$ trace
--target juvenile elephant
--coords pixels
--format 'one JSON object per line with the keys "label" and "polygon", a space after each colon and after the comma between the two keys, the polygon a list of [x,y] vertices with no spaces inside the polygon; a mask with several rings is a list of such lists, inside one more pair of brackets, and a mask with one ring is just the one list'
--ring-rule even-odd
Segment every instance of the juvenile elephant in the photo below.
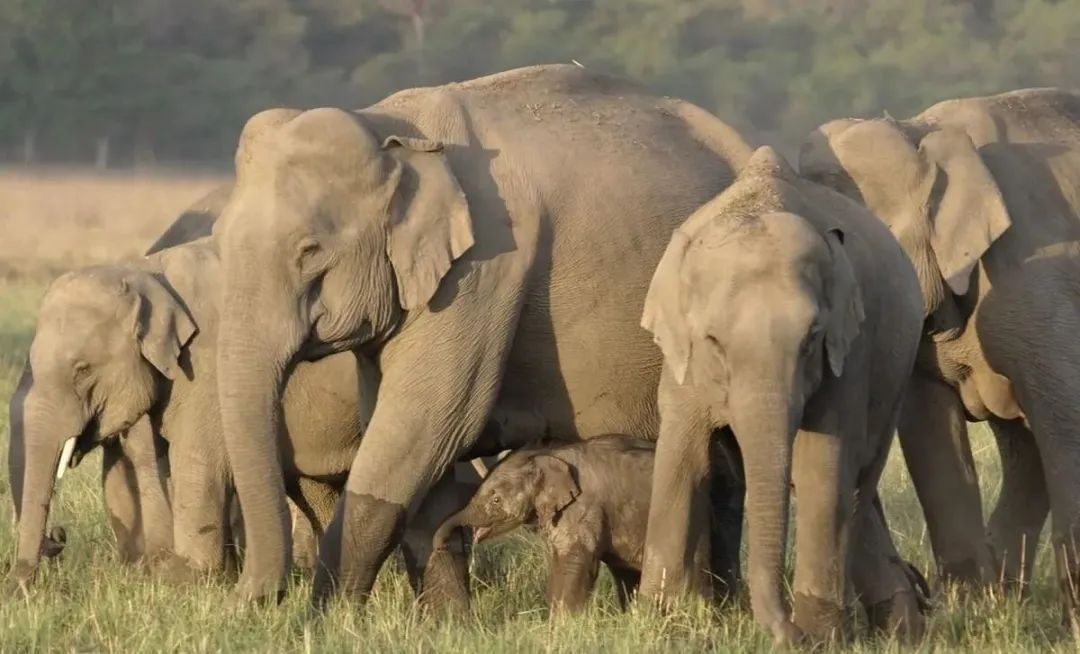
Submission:
{"label": "juvenile elephant", "polygon": [[[848,578],[878,627],[897,630],[910,639],[919,637],[923,626],[916,591],[872,500],[887,456],[904,387],[914,365],[922,320],[922,300],[912,266],[889,232],[862,207],[824,187],[800,178],[772,148],[759,148],[732,186],[692,214],[675,232],[655,272],[644,307],[642,325],[653,334],[665,357],[658,393],[661,416],[641,593],[666,596],[696,583],[686,573],[686,561],[697,549],[706,519],[700,491],[709,468],[708,445],[713,430],[723,429],[738,442],[745,471],[749,553],[748,577],[754,616],[780,642],[834,637],[843,633]],[[782,591],[790,486],[793,480],[798,499],[793,615],[789,618]]]}
{"label": "juvenile elephant", "polygon": [[[919,359],[899,425],[899,440],[926,516],[931,541],[943,578],[970,582],[1031,579],[1037,543],[1048,511],[1052,508],[1059,577],[1068,611],[1077,608],[1080,495],[1080,412],[1073,396],[1080,373],[1080,351],[1073,342],[1077,298],[1075,256],[1064,254],[1080,236],[1080,94],[1053,89],[1027,89],[998,95],[945,101],[910,119],[838,120],[823,125],[808,138],[800,153],[800,170],[865,204],[892,230],[915,265],[922,290],[926,323]],[[988,527],[995,559],[991,562],[985,546],[980,497],[964,420],[989,421],[1001,451],[1003,487]]]}
{"label": "juvenile elephant", "polygon": [[601,561],[609,568],[615,580],[619,602],[623,609],[638,586],[647,524],[654,453],[653,444],[626,435],[605,435],[578,443],[524,448],[511,454],[492,469],[466,507],[448,519],[435,534],[435,547],[439,549],[456,527],[472,527],[474,543],[507,533],[527,523],[538,526],[548,545],[551,562],[547,597],[552,611],[577,611],[584,607],[593,588]]}
{"label": "juvenile elephant", "polygon": [[[106,444],[105,498],[120,544],[146,542],[151,534],[194,570],[219,570],[225,563],[231,475],[220,426],[215,372],[219,261],[210,238],[163,250],[136,263],[94,267],[66,274],[53,283],[42,301],[25,386],[18,392],[23,449],[18,559],[13,578],[24,587],[33,579],[53,488],[53,478],[95,446]],[[278,444],[285,469],[285,490],[319,535],[330,519],[377,393],[377,371],[349,351],[294,365],[285,386]],[[405,541],[417,547],[409,561],[426,560],[435,526],[465,501],[449,493],[457,485],[451,476],[417,516]],[[168,444],[168,456],[161,456],[158,439]]]}
{"label": "juvenile elephant", "polygon": [[697,107],[576,66],[533,66],[447,86],[402,91],[367,109],[266,110],[250,119],[239,138],[236,190],[215,229],[222,253],[224,298],[217,359],[223,428],[249,535],[247,562],[236,591],[240,597],[271,596],[283,587],[289,557],[288,521],[274,441],[282,376],[292,363],[355,347],[376,361],[382,374],[378,401],[348,478],[345,496],[322,542],[313,599],[319,604],[337,591],[365,598],[386,556],[399,540],[407,517],[451,463],[471,448],[488,455],[550,434],[556,440],[577,440],[582,434],[629,433],[653,439],[659,427],[655,396],[661,357],[637,324],[641,302],[671,228],[728,184],[751,150],[729,126]]}

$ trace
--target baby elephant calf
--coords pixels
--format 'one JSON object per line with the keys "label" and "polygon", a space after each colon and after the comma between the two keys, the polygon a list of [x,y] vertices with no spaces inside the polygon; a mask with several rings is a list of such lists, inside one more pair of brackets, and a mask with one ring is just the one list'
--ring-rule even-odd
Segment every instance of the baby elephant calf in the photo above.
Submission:
{"label": "baby elephant calf", "polygon": [[595,583],[599,562],[604,562],[613,574],[620,604],[623,608],[639,582],[648,516],[654,452],[653,444],[627,436],[606,435],[575,443],[517,450],[493,468],[466,507],[448,519],[436,532],[434,545],[438,549],[457,527],[472,527],[474,543],[509,532],[524,524],[537,524],[549,545],[552,559],[548,590],[548,602],[552,612],[583,608]]}

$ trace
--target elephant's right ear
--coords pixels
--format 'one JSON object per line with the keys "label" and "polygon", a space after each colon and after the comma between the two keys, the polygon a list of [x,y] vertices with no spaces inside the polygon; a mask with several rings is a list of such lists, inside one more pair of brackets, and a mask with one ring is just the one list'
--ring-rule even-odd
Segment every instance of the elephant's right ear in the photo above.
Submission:
{"label": "elephant's right ear", "polygon": [[654,340],[662,351],[666,363],[678,384],[684,383],[691,351],[691,341],[681,300],[681,268],[691,239],[680,230],[676,229],[655,271],[645,300],[641,326],[653,334]]}
{"label": "elephant's right ear", "polygon": [[540,521],[544,524],[553,524],[564,509],[571,504],[580,493],[580,488],[574,477],[570,465],[565,461],[552,455],[543,454],[533,457],[533,462],[541,475],[540,490],[535,501],[535,507]]}
{"label": "elephant's right ear", "polygon": [[402,166],[398,188],[393,200],[394,206],[386,248],[396,277],[401,307],[408,310],[425,306],[431,299],[453,263],[474,245],[471,215],[466,197],[442,151],[442,145],[426,139],[392,136],[385,140],[382,147]]}
{"label": "elephant's right ear", "polygon": [[929,133],[919,144],[919,155],[924,167],[923,186],[931,212],[931,244],[942,276],[954,294],[963,296],[968,290],[972,270],[991,245],[1011,226],[1011,220],[1000,190],[992,174],[985,165],[968,135],[962,129],[948,127]]}
{"label": "elephant's right ear", "polygon": [[168,379],[176,379],[179,368],[179,360],[182,350],[191,340],[197,332],[197,327],[190,313],[164,285],[153,275],[141,272],[124,278],[124,283],[135,296],[135,306],[133,310],[133,327],[143,357]]}

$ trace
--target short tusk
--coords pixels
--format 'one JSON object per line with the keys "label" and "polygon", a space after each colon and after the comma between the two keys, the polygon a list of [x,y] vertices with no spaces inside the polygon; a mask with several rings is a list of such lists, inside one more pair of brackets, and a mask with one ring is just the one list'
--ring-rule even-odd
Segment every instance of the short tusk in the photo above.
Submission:
{"label": "short tusk", "polygon": [[56,474],[56,479],[60,480],[68,466],[72,457],[76,444],[76,438],[71,436],[64,444],[61,454]]}

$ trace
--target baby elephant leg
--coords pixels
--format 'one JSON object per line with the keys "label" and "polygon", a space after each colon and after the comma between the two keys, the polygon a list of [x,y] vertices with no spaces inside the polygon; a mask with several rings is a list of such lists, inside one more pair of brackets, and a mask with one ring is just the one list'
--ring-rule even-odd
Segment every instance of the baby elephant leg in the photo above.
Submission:
{"label": "baby elephant leg", "polygon": [[866,611],[871,630],[888,635],[896,635],[902,642],[915,643],[921,639],[925,630],[924,614],[928,608],[928,587],[924,578],[915,568],[900,558],[889,534],[879,499],[875,497],[873,504],[859,511],[856,536],[853,540],[852,585]]}
{"label": "baby elephant leg", "polygon": [[627,568],[608,565],[609,570],[613,577],[618,602],[621,610],[625,611],[637,590],[640,583],[641,572]]}
{"label": "baby elephant leg", "polygon": [[587,545],[579,542],[561,543],[553,549],[552,563],[548,587],[549,610],[553,616],[563,613],[575,613],[585,608],[595,583],[598,571],[599,559],[594,549]]}

